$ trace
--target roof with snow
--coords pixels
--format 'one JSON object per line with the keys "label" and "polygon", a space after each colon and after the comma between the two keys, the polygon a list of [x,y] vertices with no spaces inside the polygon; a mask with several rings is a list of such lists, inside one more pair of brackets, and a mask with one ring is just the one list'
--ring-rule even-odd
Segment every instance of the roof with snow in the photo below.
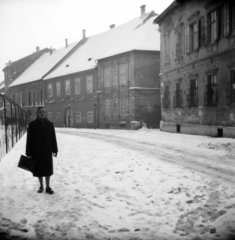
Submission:
{"label": "roof with snow", "polygon": [[15,86],[40,80],[54,67],[79,43],[77,42],[71,44],[69,44],[68,47],[64,47],[55,51],[51,53],[45,53],[37,60],[27,69],[10,85],[10,87]]}
{"label": "roof with snow", "polygon": [[102,59],[108,57],[134,50],[155,51],[160,51],[160,34],[158,31],[158,26],[152,22],[157,15],[154,11],[151,11],[124,24],[97,35],[91,36],[68,58],[57,68],[45,77],[44,80],[66,75],[87,70],[91,69],[96,67],[96,60]]}

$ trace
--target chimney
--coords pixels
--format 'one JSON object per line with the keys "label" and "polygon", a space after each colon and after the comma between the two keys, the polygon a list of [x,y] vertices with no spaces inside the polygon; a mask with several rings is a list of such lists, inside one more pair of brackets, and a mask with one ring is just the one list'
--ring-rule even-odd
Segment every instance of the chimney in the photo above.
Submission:
{"label": "chimney", "polygon": [[109,26],[111,30],[112,29],[115,28],[115,24],[113,24]]}
{"label": "chimney", "polygon": [[40,49],[37,45],[36,50],[37,53],[38,51],[39,53]]}
{"label": "chimney", "polygon": [[65,39],[65,48],[69,47],[68,46],[68,39]]}
{"label": "chimney", "polygon": [[83,40],[87,39],[86,38],[86,30],[85,29],[81,30],[83,31]]}
{"label": "chimney", "polygon": [[145,13],[145,9],[146,5],[143,5],[139,8],[141,8],[141,18]]}

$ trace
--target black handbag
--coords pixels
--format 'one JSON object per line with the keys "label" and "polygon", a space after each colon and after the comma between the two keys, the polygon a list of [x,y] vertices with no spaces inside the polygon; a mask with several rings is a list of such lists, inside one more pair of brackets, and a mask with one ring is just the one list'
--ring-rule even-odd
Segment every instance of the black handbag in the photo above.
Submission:
{"label": "black handbag", "polygon": [[33,173],[35,169],[36,163],[37,162],[33,159],[23,155],[21,155],[18,165],[18,167],[31,172]]}

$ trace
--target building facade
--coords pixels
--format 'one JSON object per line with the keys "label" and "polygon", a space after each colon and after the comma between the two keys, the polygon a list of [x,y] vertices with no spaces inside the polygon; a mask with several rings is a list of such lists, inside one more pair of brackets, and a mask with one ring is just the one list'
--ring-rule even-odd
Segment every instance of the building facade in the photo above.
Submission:
{"label": "building facade", "polygon": [[131,122],[144,122],[149,127],[158,128],[160,121],[160,95],[159,91],[160,47],[160,36],[157,25],[152,23],[157,14],[153,11],[145,14],[145,5],[142,5],[140,16],[116,28],[114,24],[110,25],[110,29],[104,32],[87,38],[83,29],[83,36],[80,41],[70,45],[66,44],[65,48],[46,53],[40,58],[10,85],[10,90],[11,98],[15,100],[21,106],[27,109],[33,120],[36,116],[36,106],[45,104],[48,112],[48,118],[58,127],[95,128],[129,128]]}
{"label": "building facade", "polygon": [[158,128],[160,121],[160,98],[159,79],[160,53],[152,51],[133,51],[99,60],[98,63],[98,80],[99,122],[101,127],[106,128],[111,128],[128,127],[128,124],[133,121],[144,122],[149,127]]}
{"label": "building facade", "polygon": [[50,51],[51,50],[47,48],[40,50],[39,47],[36,47],[36,52],[35,52],[32,54],[25,57],[14,62],[8,61],[10,62],[6,63],[6,67],[3,70],[4,74],[5,92],[7,95],[8,88],[11,83],[12,83],[31,65],[45,53]]}
{"label": "building facade", "polygon": [[97,73],[96,69],[91,70],[54,78],[44,81],[46,98],[45,103],[48,113],[48,118],[54,123],[56,127],[63,127],[86,128],[94,128],[97,123],[96,115],[94,115],[98,113],[95,112],[97,99],[96,97],[97,85]]}
{"label": "building facade", "polygon": [[163,131],[216,136],[234,137],[235,135],[235,69],[235,3],[232,1],[212,1],[206,0],[200,1],[193,0],[189,1],[175,1],[160,15],[153,21],[158,24],[161,35],[161,59],[160,70],[162,117],[160,127]]}

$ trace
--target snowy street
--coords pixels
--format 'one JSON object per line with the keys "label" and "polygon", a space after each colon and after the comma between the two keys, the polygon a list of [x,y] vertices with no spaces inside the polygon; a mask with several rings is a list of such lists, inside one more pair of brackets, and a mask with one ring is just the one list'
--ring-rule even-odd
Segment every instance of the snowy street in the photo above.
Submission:
{"label": "snowy street", "polygon": [[56,194],[36,193],[39,186],[37,178],[33,178],[31,173],[18,168],[17,164],[21,154],[25,153],[26,134],[14,147],[0,162],[0,237],[8,239],[69,240],[83,240],[87,239],[100,240],[185,240],[232,240],[235,236],[235,139],[230,139],[167,133],[152,129],[131,130],[87,129],[78,129],[56,128],[59,151],[58,157],[54,159],[54,174],[51,179],[51,186]]}

